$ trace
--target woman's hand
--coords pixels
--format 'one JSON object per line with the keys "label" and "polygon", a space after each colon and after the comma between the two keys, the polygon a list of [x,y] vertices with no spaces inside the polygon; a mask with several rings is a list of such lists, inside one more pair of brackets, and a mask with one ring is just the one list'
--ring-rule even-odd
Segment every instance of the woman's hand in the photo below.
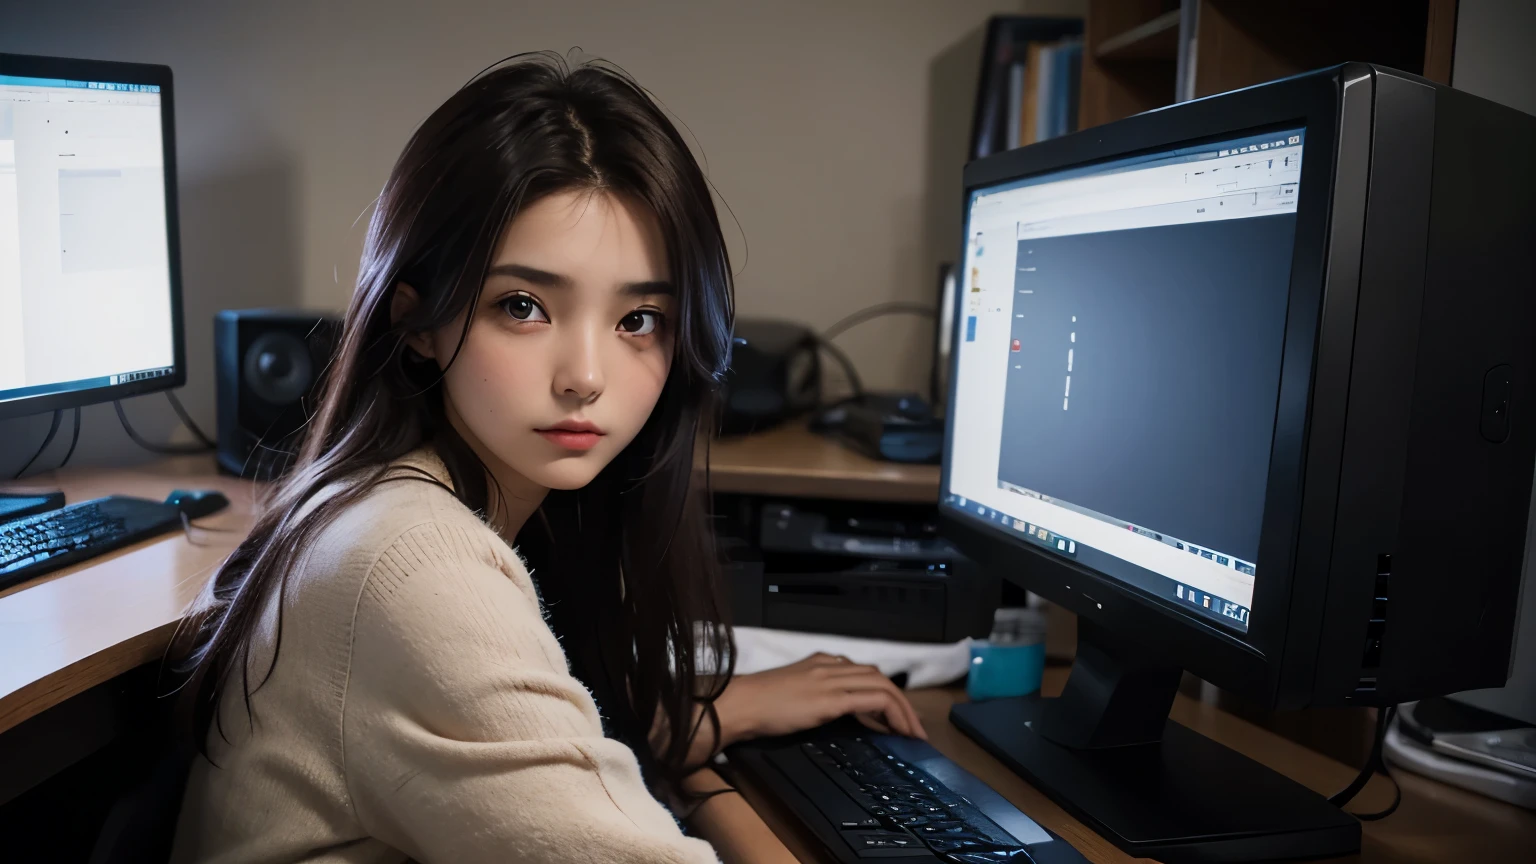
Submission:
{"label": "woman's hand", "polygon": [[735,676],[715,703],[725,741],[721,746],[747,739],[787,734],[818,726],[851,713],[863,724],[879,732],[901,734],[926,740],[927,734],[905,694],[874,666],[851,663],[846,657],[818,653],[793,664],[753,674]]}

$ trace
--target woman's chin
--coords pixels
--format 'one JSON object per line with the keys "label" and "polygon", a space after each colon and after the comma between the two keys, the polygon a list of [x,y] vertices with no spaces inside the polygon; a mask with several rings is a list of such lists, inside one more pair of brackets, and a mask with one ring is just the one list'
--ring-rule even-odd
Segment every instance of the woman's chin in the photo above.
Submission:
{"label": "woman's chin", "polygon": [[524,476],[541,486],[553,490],[572,491],[589,485],[606,464],[606,460],[600,458],[595,454],[589,452],[560,458],[534,466],[523,472]]}

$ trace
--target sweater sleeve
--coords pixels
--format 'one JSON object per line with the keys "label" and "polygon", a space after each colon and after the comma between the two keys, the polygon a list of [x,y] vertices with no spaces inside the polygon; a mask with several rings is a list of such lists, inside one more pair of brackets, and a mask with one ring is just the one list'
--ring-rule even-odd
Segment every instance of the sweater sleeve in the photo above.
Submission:
{"label": "sweater sleeve", "polygon": [[460,528],[430,524],[408,530],[375,564],[358,599],[342,719],[342,761],[354,810],[365,831],[421,862],[715,862],[715,855],[707,842],[685,838],[670,815],[645,789],[635,755],[624,745],[605,738],[591,696],[570,672],[529,591],[475,549]]}

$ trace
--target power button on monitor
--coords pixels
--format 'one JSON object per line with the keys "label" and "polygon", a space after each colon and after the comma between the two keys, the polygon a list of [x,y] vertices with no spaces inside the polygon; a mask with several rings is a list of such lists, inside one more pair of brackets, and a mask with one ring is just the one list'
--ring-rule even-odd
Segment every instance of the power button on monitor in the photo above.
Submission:
{"label": "power button on monitor", "polygon": [[1509,413],[1512,396],[1512,367],[1506,364],[1494,367],[1486,373],[1484,381],[1481,408],[1480,430],[1483,437],[1492,443],[1502,443],[1509,437],[1510,425]]}

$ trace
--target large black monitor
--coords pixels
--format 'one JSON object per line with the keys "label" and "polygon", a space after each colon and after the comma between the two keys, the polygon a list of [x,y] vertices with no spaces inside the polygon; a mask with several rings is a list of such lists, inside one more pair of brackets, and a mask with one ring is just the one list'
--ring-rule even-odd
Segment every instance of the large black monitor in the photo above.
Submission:
{"label": "large black monitor", "polygon": [[172,78],[168,67],[0,54],[0,419],[113,400],[184,385],[186,373],[181,316]]}
{"label": "large black monitor", "polygon": [[1079,615],[1079,647],[1063,696],[958,705],[951,718],[970,735],[1125,850],[1166,861],[1260,860],[1340,854],[1359,848],[1359,823],[1316,794],[1166,719],[1183,670],[1267,706],[1378,706],[1504,682],[1509,664],[1536,444],[1536,163],[1536,118],[1399,72],[1352,63],[1152,112],[971,163],[965,171],[966,225],[956,301],[941,508],[947,533],[970,556]]}

